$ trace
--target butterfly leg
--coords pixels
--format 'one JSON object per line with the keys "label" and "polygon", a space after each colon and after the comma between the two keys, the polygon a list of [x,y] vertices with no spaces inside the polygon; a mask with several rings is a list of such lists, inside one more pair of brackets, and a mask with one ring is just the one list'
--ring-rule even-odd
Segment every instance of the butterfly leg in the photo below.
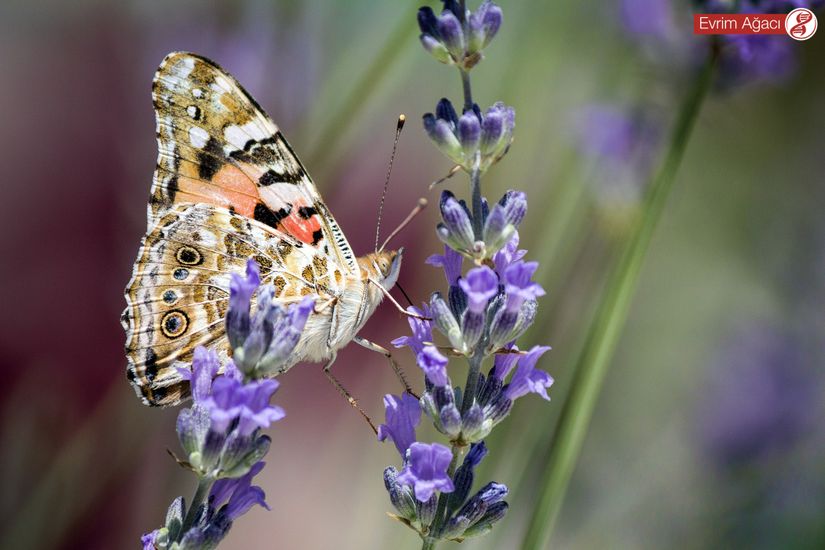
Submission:
{"label": "butterfly leg", "polygon": [[405,388],[406,392],[416,397],[418,397],[414,392],[406,379],[405,375],[400,366],[394,359],[390,351],[383,347],[371,341],[359,336],[355,336],[352,341],[367,349],[381,354],[386,357],[399,380]]}
{"label": "butterfly leg", "polygon": [[334,354],[331,359],[324,365],[323,369],[324,373],[328,379],[336,388],[339,392],[349,403],[353,407],[357,410],[369,425],[372,430],[377,434],[378,433],[377,429],[371,419],[359,405],[357,401],[343,386],[331,372],[331,367],[337,357]]}

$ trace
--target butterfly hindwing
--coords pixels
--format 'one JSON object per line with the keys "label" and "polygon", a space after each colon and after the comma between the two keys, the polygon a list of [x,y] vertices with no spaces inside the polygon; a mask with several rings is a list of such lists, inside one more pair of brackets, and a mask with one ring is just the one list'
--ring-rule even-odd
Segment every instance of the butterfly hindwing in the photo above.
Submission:
{"label": "butterfly hindwing", "polygon": [[258,263],[263,284],[274,284],[278,301],[287,304],[309,294],[324,296],[337,294],[344,274],[309,247],[289,235],[273,231],[270,227],[212,204],[178,205],[161,216],[151,232],[144,238],[126,294],[128,305],[121,322],[128,333],[126,347],[129,377],[138,388],[143,399],[149,403],[160,405],[177,402],[188,394],[187,385],[176,368],[188,368],[195,346],[210,346],[226,359],[229,351],[224,332],[224,320],[228,305],[230,273],[242,273],[248,259],[253,258]]}

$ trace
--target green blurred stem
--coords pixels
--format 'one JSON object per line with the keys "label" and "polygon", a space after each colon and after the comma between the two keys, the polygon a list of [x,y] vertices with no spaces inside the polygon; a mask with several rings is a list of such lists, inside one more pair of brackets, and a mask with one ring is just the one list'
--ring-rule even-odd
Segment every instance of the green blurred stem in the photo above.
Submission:
{"label": "green blurred stem", "polygon": [[197,489],[191,501],[182,525],[181,533],[186,533],[192,526],[197,518],[198,513],[201,506],[203,504],[212,485],[213,481],[212,477],[199,478]]}
{"label": "green blurred stem", "polygon": [[587,431],[600,390],[629,311],[643,261],[656,225],[659,220],[702,105],[712,83],[717,59],[716,49],[714,49],[682,105],[673,132],[669,149],[660,168],[651,181],[647,198],[639,219],[632,229],[622,253],[607,282],[604,295],[585,345],[569,397],[564,405],[549,457],[548,465],[539,487],[544,487],[539,502],[534,511],[521,548],[529,549],[544,548],[551,535]]}

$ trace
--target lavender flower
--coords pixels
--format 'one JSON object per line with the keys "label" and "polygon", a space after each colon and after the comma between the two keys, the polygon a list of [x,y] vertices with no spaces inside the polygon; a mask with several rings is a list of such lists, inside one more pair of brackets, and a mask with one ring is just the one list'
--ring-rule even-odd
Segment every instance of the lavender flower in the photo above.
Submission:
{"label": "lavender flower", "polygon": [[423,118],[423,125],[430,138],[445,155],[468,172],[476,170],[482,173],[502,158],[507,152],[512,142],[515,125],[515,110],[501,102],[496,103],[483,114],[477,105],[466,111],[459,117],[448,99],[442,98],[437,105],[435,114],[427,112]]}
{"label": "lavender flower", "polygon": [[[187,455],[181,463],[198,476],[199,486],[195,501],[187,508],[182,498],[176,499],[169,508],[164,526],[143,536],[141,541],[145,549],[178,550],[215,548],[225,536],[235,520],[256,504],[268,509],[262,488],[252,485],[252,479],[265,466],[261,460],[269,450],[270,438],[260,432],[285,416],[282,408],[269,404],[280,383],[270,379],[257,379],[269,374],[286,360],[296,344],[313,304],[311,297],[286,309],[273,303],[273,290],[271,286],[259,288],[260,279],[256,262],[249,260],[245,277],[233,275],[230,284],[230,297],[226,320],[226,330],[234,358],[221,367],[217,353],[202,347],[195,348],[191,369],[180,369],[181,375],[190,382],[192,405],[180,411],[177,421],[178,438]],[[257,292],[257,306],[252,314],[252,299]],[[203,500],[207,488],[209,497]]]}
{"label": "lavender flower", "polygon": [[433,315],[428,304],[423,304],[421,309],[411,306],[407,308],[407,311],[416,315],[407,317],[409,323],[412,330],[412,336],[404,336],[394,339],[391,343],[398,348],[405,346],[409,347],[416,355],[422,351],[424,346],[433,340],[432,331],[432,322],[425,319],[431,319]]}
{"label": "lavender flower", "polygon": [[516,371],[511,381],[504,389],[503,394],[507,399],[513,400],[529,393],[536,393],[546,400],[551,400],[546,391],[553,383],[553,378],[547,373],[543,371],[535,369],[535,365],[539,357],[551,348],[547,346],[535,346],[524,356],[519,359]]}
{"label": "lavender flower", "polygon": [[287,361],[298,342],[304,326],[314,306],[314,297],[306,296],[302,301],[287,308],[282,307],[273,301],[274,288],[269,284],[258,291],[258,303],[254,315],[250,316],[251,299],[260,281],[256,262],[250,258],[247,265],[247,275],[245,279],[233,273],[230,285],[230,305],[227,315],[227,335],[233,350],[233,357],[242,372],[250,376],[254,374],[257,377],[276,374]]}
{"label": "lavender flower", "polygon": [[435,491],[439,491],[448,493],[454,490],[453,480],[447,475],[447,469],[452,459],[452,454],[449,448],[437,443],[427,444],[415,442],[409,448],[407,464],[398,476],[398,482],[412,486],[417,499],[422,502],[429,500]]}
{"label": "lavender flower", "polygon": [[418,363],[424,372],[427,379],[432,385],[443,387],[449,385],[449,380],[446,372],[447,358],[442,355],[435,347],[430,345],[425,347],[417,356]]}
{"label": "lavender flower", "polygon": [[488,45],[499,29],[502,19],[501,9],[489,0],[485,0],[475,13],[463,13],[458,3],[453,0],[444,0],[444,9],[438,17],[429,6],[420,8],[418,14],[418,23],[421,31],[420,40],[425,49],[441,63],[458,66],[463,70],[468,70],[475,66],[483,57],[482,50]]}
{"label": "lavender flower", "polygon": [[400,396],[386,395],[384,399],[386,423],[379,426],[378,433],[378,440],[383,441],[388,438],[392,440],[402,457],[406,457],[406,451],[415,440],[415,427],[420,423],[421,411],[418,400],[408,393],[404,393]]}
{"label": "lavender flower", "polygon": [[466,278],[462,279],[459,283],[462,289],[468,297],[468,309],[476,314],[484,311],[489,301],[498,291],[498,279],[494,271],[487,266],[472,269],[468,272]]}
{"label": "lavender flower", "polygon": [[[539,264],[522,260],[527,252],[519,249],[518,227],[527,213],[527,196],[521,191],[509,190],[493,207],[481,193],[480,181],[487,169],[505,155],[513,139],[515,110],[499,102],[483,113],[473,101],[468,70],[481,58],[481,51],[500,28],[502,15],[499,7],[486,0],[475,12],[463,11],[456,0],[444,0],[445,10],[437,17],[430,8],[420,8],[418,15],[422,44],[441,62],[459,67],[465,92],[464,109],[460,116],[447,98],[440,100],[434,113],[424,114],[424,128],[438,149],[470,175],[471,205],[445,189],[440,200],[441,219],[435,231],[445,245],[444,253],[428,257],[427,264],[443,267],[449,289],[446,298],[439,292],[432,293],[427,314],[432,323],[409,318],[412,335],[394,339],[394,345],[410,347],[423,374],[425,390],[416,404],[411,397],[385,396],[386,422],[379,431],[379,439],[392,438],[404,461],[400,473],[393,465],[384,470],[384,482],[396,515],[391,516],[417,532],[429,549],[439,540],[459,541],[488,532],[507,512],[507,486],[491,481],[474,493],[475,469],[488,452],[483,440],[510,412],[516,399],[530,392],[546,398],[552,377],[535,367],[539,358],[549,347],[537,346],[523,354],[513,342],[535,319],[538,298],[545,292],[532,278]],[[448,438],[451,446],[417,441],[415,430],[423,411],[438,432]],[[448,367],[452,356],[463,356],[470,365],[464,387],[454,386]],[[433,340],[433,326],[448,340],[452,352],[443,355]],[[472,258],[474,266],[462,275],[463,257]],[[483,374],[482,367],[494,355],[492,367]]]}
{"label": "lavender flower", "polygon": [[458,253],[448,246],[445,246],[443,255],[432,255],[424,262],[430,265],[443,268],[449,285],[452,286],[456,285],[461,276],[463,259],[462,255]]}

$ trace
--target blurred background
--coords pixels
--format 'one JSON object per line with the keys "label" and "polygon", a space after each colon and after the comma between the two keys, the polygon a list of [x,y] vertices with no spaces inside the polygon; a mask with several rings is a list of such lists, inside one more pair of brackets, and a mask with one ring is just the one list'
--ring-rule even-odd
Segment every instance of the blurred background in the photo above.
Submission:
{"label": "blurred background", "polygon": [[[442,96],[461,101],[457,72],[433,61],[418,43],[415,14],[422,1],[309,2],[264,0],[218,2],[5,0],[0,6],[0,158],[4,167],[1,221],[0,415],[0,547],[12,549],[137,548],[140,535],[161,525],[170,500],[193,492],[193,477],[172,462],[165,449],[177,450],[175,412],[141,406],[125,378],[124,335],[119,323],[123,294],[145,225],[146,203],[157,151],[149,86],[157,64],[171,50],[189,50],[210,57],[234,74],[277,122],[310,171],[357,253],[372,250],[375,216],[398,113],[411,119],[401,139],[385,215],[385,228],[399,222],[419,196],[438,197],[426,187],[451,167],[426,138],[418,121]],[[823,340],[825,325],[825,70],[824,31],[805,43],[775,36],[775,46],[737,43],[704,107],[646,261],[634,305],[604,388],[553,539],[553,548],[637,548],[678,547],[822,548],[825,544],[825,459]],[[527,191],[531,204],[520,242],[542,266],[537,278],[548,292],[525,343],[554,346],[539,365],[555,377],[551,403],[526,397],[488,442],[491,451],[478,476],[509,485],[511,512],[490,536],[464,544],[473,548],[517,548],[535,502],[550,442],[603,283],[651,172],[661,159],[669,128],[707,42],[693,35],[688,6],[678,2],[569,0],[530,3],[501,1],[505,24],[473,75],[474,94],[483,109],[499,99],[516,108],[516,140],[508,156],[485,177],[484,192],[495,201],[508,187]],[[380,443],[313,364],[286,373],[276,399],[288,416],[269,431],[274,442],[259,482],[273,511],[256,508],[238,521],[221,548],[419,548],[417,537],[384,514],[392,508],[383,488],[382,469],[399,461],[393,445]],[[407,247],[400,283],[417,303],[444,285],[442,274],[422,261],[441,249],[433,232],[438,210],[431,207],[396,242]],[[381,357],[350,345],[335,364],[338,376],[376,420],[383,418],[382,395],[401,389]],[[383,307],[366,326],[365,336],[384,345],[409,329],[392,307]],[[397,355],[413,379],[422,379],[407,349]],[[459,175],[446,185],[466,197],[466,180]]]}

